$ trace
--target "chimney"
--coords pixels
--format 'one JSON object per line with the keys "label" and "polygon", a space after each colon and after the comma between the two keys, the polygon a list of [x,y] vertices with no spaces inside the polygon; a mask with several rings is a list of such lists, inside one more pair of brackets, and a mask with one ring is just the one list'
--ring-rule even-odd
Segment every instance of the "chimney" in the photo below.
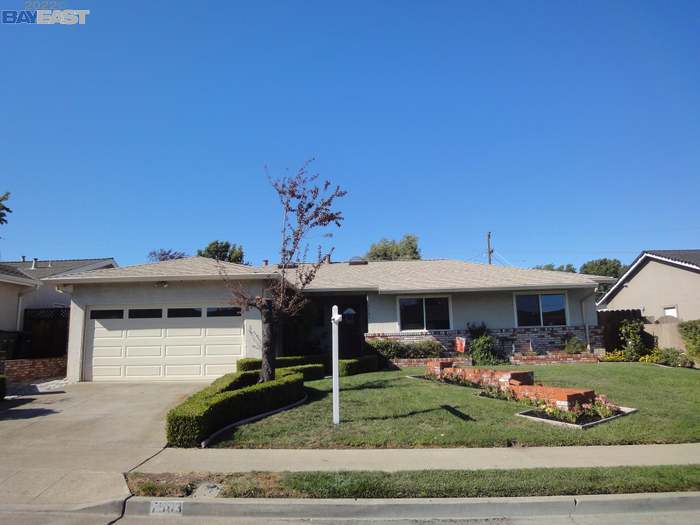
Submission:
{"label": "chimney", "polygon": [[21,256],[21,261],[24,262],[26,262],[26,256],[24,255]]}
{"label": "chimney", "polygon": [[263,259],[262,261],[262,265],[265,267],[267,267],[269,263],[269,260],[267,259]]}
{"label": "chimney", "polygon": [[36,258],[33,258],[31,269],[36,269],[37,267],[38,258],[34,257]]}

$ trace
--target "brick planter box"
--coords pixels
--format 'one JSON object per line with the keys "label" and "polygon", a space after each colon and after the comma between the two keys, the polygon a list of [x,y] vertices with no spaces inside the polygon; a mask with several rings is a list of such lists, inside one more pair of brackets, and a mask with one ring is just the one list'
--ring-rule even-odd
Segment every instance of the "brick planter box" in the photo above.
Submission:
{"label": "brick planter box", "polygon": [[400,368],[426,366],[430,363],[438,361],[451,364],[454,363],[463,366],[471,366],[471,358],[465,358],[459,357],[461,358],[415,358],[407,359],[399,358],[390,360],[391,363]]}
{"label": "brick planter box", "polygon": [[54,377],[65,377],[66,371],[66,356],[57,358],[31,359],[23,359],[9,360],[5,361],[5,374],[9,383],[20,383],[49,378]]}
{"label": "brick planter box", "polygon": [[598,359],[596,355],[590,353],[572,354],[568,354],[564,352],[550,352],[543,355],[529,355],[518,353],[514,354],[510,359],[512,364],[521,365],[548,364],[577,363],[597,363]]}
{"label": "brick planter box", "polygon": [[534,385],[512,385],[507,388],[519,399],[536,399],[543,400],[555,405],[562,410],[569,410],[574,407],[577,403],[581,404],[591,402],[595,399],[595,393],[593,390],[572,388],[554,387]]}

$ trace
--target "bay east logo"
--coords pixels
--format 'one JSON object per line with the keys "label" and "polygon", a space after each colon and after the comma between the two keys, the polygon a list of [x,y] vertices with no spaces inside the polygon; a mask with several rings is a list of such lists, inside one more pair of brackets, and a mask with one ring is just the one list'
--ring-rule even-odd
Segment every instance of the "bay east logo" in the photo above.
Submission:
{"label": "bay east logo", "polygon": [[68,25],[84,25],[90,12],[89,10],[68,9],[46,9],[44,10],[4,10],[0,11],[0,21],[4,24],[32,24],[51,25],[55,24]]}

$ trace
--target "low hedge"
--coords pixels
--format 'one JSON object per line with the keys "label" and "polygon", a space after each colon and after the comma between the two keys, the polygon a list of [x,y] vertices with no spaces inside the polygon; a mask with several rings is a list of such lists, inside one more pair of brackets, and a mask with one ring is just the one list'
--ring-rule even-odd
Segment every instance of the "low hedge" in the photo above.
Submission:
{"label": "low hedge", "polygon": [[[315,355],[277,357],[275,360],[276,368],[285,368],[313,364],[320,364],[328,368],[330,361],[330,356],[326,354],[313,354]],[[237,361],[237,372],[245,371],[260,370],[262,365],[262,360],[257,358],[244,358]]]}
{"label": "low hedge", "polygon": [[678,330],[685,344],[688,354],[698,361],[700,361],[700,320],[691,320],[679,323]]}
{"label": "low hedge", "polygon": [[4,398],[6,394],[6,378],[4,375],[0,375],[0,400],[4,399]]}
{"label": "low hedge", "polygon": [[[204,440],[218,430],[231,423],[280,408],[299,400],[304,396],[303,373],[278,369],[275,380],[257,384],[258,371],[241,372],[224,376],[216,380],[208,387],[192,395],[185,401],[168,412],[166,420],[166,432],[168,444],[177,447],[196,447]],[[251,384],[253,377],[255,382]]]}
{"label": "low hedge", "polygon": [[309,364],[307,365],[303,365],[281,368],[276,369],[276,376],[278,376],[280,372],[291,372],[300,373],[303,375],[304,381],[310,381],[322,379],[326,376],[324,364]]}
{"label": "low hedge", "polygon": [[387,338],[380,338],[367,341],[367,345],[375,352],[379,354],[388,360],[394,359],[423,358],[440,357],[444,350],[443,346],[438,342],[433,340],[427,340],[414,343],[406,343],[398,340]]}
{"label": "low hedge", "polygon": [[367,355],[352,359],[343,359],[339,360],[339,376],[349,376],[364,373],[377,371],[379,367],[379,359],[377,355]]}

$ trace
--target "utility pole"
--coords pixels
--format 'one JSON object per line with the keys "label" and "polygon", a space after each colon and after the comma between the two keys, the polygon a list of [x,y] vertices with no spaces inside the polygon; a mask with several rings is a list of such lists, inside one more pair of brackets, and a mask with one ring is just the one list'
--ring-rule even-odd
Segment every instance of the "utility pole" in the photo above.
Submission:
{"label": "utility pole", "polygon": [[487,234],[486,238],[487,242],[487,252],[488,264],[491,265],[492,263],[492,256],[494,252],[494,251],[491,244],[491,233],[490,230]]}

